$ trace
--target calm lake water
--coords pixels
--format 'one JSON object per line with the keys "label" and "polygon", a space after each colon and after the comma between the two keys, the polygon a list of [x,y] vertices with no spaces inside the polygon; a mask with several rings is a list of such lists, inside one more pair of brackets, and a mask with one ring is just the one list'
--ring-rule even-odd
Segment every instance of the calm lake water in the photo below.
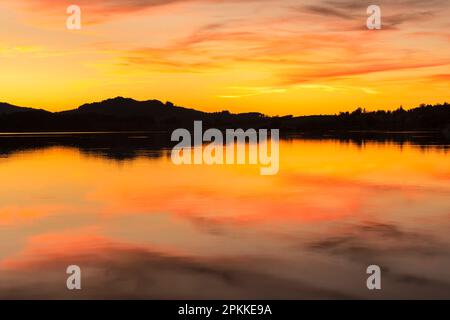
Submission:
{"label": "calm lake water", "polygon": [[[332,139],[290,139],[280,141],[280,172],[274,176],[260,176],[258,166],[221,165],[175,166],[170,159],[170,151],[156,138],[143,134],[126,135],[107,144],[83,134],[67,142],[64,136],[50,134],[30,137],[0,136],[0,299],[83,298],[113,298],[248,299],[273,298],[277,299],[382,298],[450,298],[450,154],[448,147],[374,142],[359,144]],[[366,268],[373,263],[382,267],[382,291],[369,291],[366,286]],[[82,291],[69,291],[66,287],[66,267],[77,264],[82,269]]]}

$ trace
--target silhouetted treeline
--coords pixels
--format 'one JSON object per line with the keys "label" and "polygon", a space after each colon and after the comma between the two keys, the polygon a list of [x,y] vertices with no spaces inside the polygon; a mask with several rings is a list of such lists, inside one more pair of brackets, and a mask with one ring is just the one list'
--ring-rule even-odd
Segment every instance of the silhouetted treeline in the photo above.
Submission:
{"label": "silhouetted treeline", "polygon": [[433,105],[422,105],[417,108],[406,110],[400,108],[394,111],[380,111],[368,112],[360,108],[352,112],[343,112],[337,115],[324,115],[295,117],[291,116],[277,117],[271,117],[258,113],[233,114],[227,111],[212,113],[208,113],[176,106],[169,102],[163,103],[157,100],[141,101],[119,97],[96,103],[86,104],[74,110],[59,112],[52,112],[27,108],[21,108],[5,104],[0,104],[0,132],[28,132],[59,131],[65,132],[96,131],[165,131],[177,128],[192,128],[194,120],[202,120],[205,128],[211,127],[220,128],[278,128],[286,132],[360,131],[438,131],[450,136],[450,107],[448,103]]}
{"label": "silhouetted treeline", "polygon": [[409,110],[405,110],[401,107],[394,111],[380,111],[366,112],[364,109],[360,108],[352,112],[343,112],[338,115],[328,116],[320,116],[298,117],[282,122],[288,124],[287,127],[293,130],[303,130],[307,131],[316,130],[340,130],[344,131],[351,130],[372,130],[395,131],[413,131],[428,130],[435,131],[450,129],[450,107],[448,103],[434,105],[421,105],[420,107]]}

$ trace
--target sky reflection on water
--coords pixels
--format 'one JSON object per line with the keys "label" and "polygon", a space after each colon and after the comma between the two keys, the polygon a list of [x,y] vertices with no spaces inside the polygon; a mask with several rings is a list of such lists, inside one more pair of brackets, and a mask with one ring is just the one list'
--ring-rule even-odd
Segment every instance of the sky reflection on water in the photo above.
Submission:
{"label": "sky reflection on water", "polygon": [[[334,140],[309,140],[293,139],[280,142],[280,173],[275,176],[259,176],[259,166],[174,166],[163,149],[158,156],[140,155],[119,160],[93,152],[83,152],[79,147],[59,146],[13,151],[0,159],[0,299],[28,298],[178,298],[182,299],[217,298],[257,299],[264,298],[312,299],[333,298],[450,298],[450,156],[444,149],[430,148],[425,150],[406,144],[401,147],[393,143],[366,143],[363,147]],[[383,272],[381,292],[373,292],[366,289],[366,267],[371,264],[381,265]],[[67,291],[65,268],[72,264],[80,265],[83,277],[81,292]]]}

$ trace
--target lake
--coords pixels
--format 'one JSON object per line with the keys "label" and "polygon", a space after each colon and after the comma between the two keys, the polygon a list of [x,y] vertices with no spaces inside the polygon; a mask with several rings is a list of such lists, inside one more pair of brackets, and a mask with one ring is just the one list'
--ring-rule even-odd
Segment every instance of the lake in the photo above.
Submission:
{"label": "lake", "polygon": [[[260,176],[258,165],[173,165],[170,156],[170,147],[164,134],[137,133],[69,134],[0,134],[0,299],[81,299],[133,299],[345,299],[450,298],[450,153],[448,144],[424,138],[417,134],[418,142],[394,139],[341,139],[330,137],[286,137],[279,142],[280,170],[276,176]],[[80,266],[82,274],[82,290],[70,292],[66,287],[68,265]],[[382,289],[370,291],[366,286],[368,265],[380,265]]]}

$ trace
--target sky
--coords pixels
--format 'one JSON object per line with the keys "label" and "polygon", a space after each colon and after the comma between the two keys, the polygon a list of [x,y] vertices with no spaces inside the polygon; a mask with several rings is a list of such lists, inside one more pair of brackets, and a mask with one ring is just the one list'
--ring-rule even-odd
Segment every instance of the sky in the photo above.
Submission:
{"label": "sky", "polygon": [[[1,0],[0,5],[0,101],[18,105],[57,111],[75,108],[82,104],[119,96],[131,97],[140,100],[157,99],[205,111],[260,112],[270,115],[286,115],[331,114],[363,107],[368,110],[408,108],[424,103],[441,103],[450,100],[450,3],[446,0],[369,0],[70,0]],[[73,3],[81,8],[82,30],[66,29],[67,7]],[[367,30],[367,6],[380,5],[383,25],[381,30]]]}

